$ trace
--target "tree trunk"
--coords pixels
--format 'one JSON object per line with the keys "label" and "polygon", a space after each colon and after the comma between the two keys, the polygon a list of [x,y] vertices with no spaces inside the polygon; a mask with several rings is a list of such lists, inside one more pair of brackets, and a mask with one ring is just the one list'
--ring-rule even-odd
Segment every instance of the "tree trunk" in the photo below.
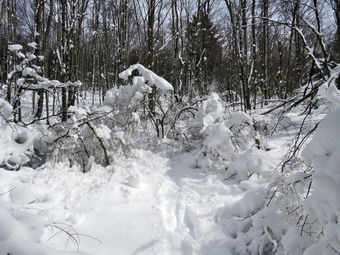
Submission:
{"label": "tree trunk", "polygon": [[245,108],[245,109],[250,111],[251,107],[248,78],[249,73],[248,62],[248,48],[247,21],[247,4],[246,0],[240,0],[241,9],[242,17],[242,67],[241,65],[242,73],[242,78],[243,92]]}
{"label": "tree trunk", "polygon": [[[262,95],[262,99],[267,106],[267,101],[270,97],[268,79],[268,53],[269,33],[269,26],[268,22],[269,14],[269,2],[268,0],[264,0],[262,1],[263,7],[263,24],[262,47],[263,52],[262,61],[262,82],[263,80],[262,90],[263,94]],[[263,102],[262,100],[262,104],[263,106]]]}
{"label": "tree trunk", "polygon": [[336,50],[338,55],[338,60],[340,60],[340,0],[334,0],[334,10],[336,19],[337,31],[337,40],[336,44],[337,46]]}
{"label": "tree trunk", "polygon": [[[68,48],[67,47],[67,30],[66,25],[67,19],[66,14],[67,16],[67,0],[60,0],[61,2],[61,9],[62,13],[61,22],[61,55],[62,59],[61,66],[61,76],[62,82],[66,82],[67,78],[66,69],[66,56]],[[67,88],[62,88],[62,104],[61,108],[62,114],[62,120],[63,122],[67,121]]]}
{"label": "tree trunk", "polygon": [[[147,21],[147,67],[152,70],[154,69],[154,33],[155,13],[156,4],[155,0],[148,0]],[[155,107],[156,93],[156,89],[154,85],[152,88],[152,92],[149,96],[149,106],[150,112],[154,117],[155,115]]]}
{"label": "tree trunk", "polygon": [[[34,33],[36,46],[34,53],[36,56],[40,56],[42,51],[42,37],[43,31],[42,27],[43,27],[42,21],[43,23],[44,4],[44,0],[35,0],[34,4],[35,10],[35,19],[34,17],[35,23],[35,29]],[[45,92],[43,90],[39,90],[38,93],[37,110],[34,117],[35,119],[39,119],[42,117],[44,101],[44,96]]]}
{"label": "tree trunk", "polygon": [[252,16],[251,23],[252,46],[252,62],[253,70],[251,80],[250,78],[252,88],[249,93],[250,95],[253,94],[254,100],[253,105],[254,103],[254,109],[256,108],[256,104],[257,86],[257,48],[256,29],[256,20],[255,16],[256,6],[256,0],[252,0],[252,4],[251,15]]}

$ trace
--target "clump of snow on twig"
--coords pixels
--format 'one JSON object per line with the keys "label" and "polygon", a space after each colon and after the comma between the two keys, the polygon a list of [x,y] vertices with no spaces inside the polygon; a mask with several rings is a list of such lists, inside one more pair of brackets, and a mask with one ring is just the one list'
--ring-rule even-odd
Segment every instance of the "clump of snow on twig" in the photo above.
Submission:
{"label": "clump of snow on twig", "polygon": [[146,83],[147,81],[149,85],[154,85],[158,88],[165,91],[168,90],[173,90],[173,86],[167,81],[163,78],[157,75],[153,72],[142,65],[140,64],[134,64],[136,65],[132,65],[127,69],[119,74],[119,78],[126,80],[131,76],[134,70],[138,70],[141,75]]}

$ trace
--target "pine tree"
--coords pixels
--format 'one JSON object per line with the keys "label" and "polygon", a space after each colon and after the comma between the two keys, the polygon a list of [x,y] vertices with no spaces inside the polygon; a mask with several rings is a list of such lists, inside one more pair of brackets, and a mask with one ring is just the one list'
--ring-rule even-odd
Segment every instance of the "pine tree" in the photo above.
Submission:
{"label": "pine tree", "polygon": [[209,15],[209,10],[203,7],[193,17],[191,22],[188,24],[187,33],[187,41],[188,39],[187,49],[189,68],[192,78],[190,83],[196,88],[199,94],[207,94],[208,83],[211,82],[217,78],[216,76],[221,66],[222,52],[222,48],[218,40],[218,35],[213,23]]}

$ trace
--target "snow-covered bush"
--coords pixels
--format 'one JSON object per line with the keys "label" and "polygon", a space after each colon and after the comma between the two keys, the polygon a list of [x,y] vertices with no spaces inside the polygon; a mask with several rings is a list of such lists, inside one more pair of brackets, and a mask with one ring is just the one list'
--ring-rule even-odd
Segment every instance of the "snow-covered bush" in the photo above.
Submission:
{"label": "snow-covered bush", "polygon": [[[114,108],[116,111],[115,113],[117,117],[116,120],[122,125],[126,126],[127,123],[135,124],[139,123],[144,130],[150,130],[149,123],[153,125],[158,137],[164,138],[168,133],[166,129],[170,129],[171,125],[169,117],[169,112],[172,101],[169,91],[173,91],[172,85],[163,78],[158,76],[153,72],[140,64],[135,64],[119,74],[119,77],[125,81],[132,80],[132,84],[113,88],[107,91],[104,104]],[[158,93],[153,93],[153,86],[155,90],[158,89]],[[138,75],[133,77],[134,71],[138,73]],[[154,109],[151,109],[150,105],[154,105]],[[141,119],[145,120],[142,124],[140,121]]]}
{"label": "snow-covered bush", "polygon": [[[123,154],[127,157],[132,146],[131,137],[142,139],[141,131],[149,130],[150,119],[147,117],[150,113],[146,110],[145,99],[152,91],[151,85],[165,91],[173,90],[172,86],[166,81],[141,65],[135,64],[120,74],[121,78],[127,80],[131,77],[133,71],[136,70],[142,75],[132,77],[132,84],[113,88],[107,91],[103,106],[99,107],[97,106],[89,107],[73,106],[69,107],[68,112],[70,116],[67,122],[58,124],[53,127],[54,133],[53,138],[49,140],[53,144],[52,151],[54,158],[68,158],[71,164],[78,163],[84,172],[90,169],[93,162],[106,166],[112,164],[116,158]],[[164,124],[164,115],[150,116],[158,126]],[[168,105],[158,98],[157,106],[158,112],[164,110]],[[165,134],[164,129],[161,134]]]}
{"label": "snow-covered bush", "polygon": [[313,138],[301,154],[308,167],[313,167],[314,171],[312,178],[313,179],[311,195],[303,202],[307,226],[302,226],[302,231],[307,233],[310,239],[315,240],[309,248],[310,242],[305,242],[307,246],[303,247],[297,243],[295,247],[289,246],[290,250],[304,249],[307,248],[304,254],[339,254],[340,250],[340,227],[339,223],[340,215],[340,204],[339,200],[340,188],[340,174],[339,170],[340,162],[340,108],[338,107],[326,116],[320,123],[314,134]]}
{"label": "snow-covered bush", "polygon": [[[222,207],[215,218],[223,227],[224,231],[234,239],[228,242],[228,247],[236,254],[283,254],[287,255],[304,254],[339,254],[340,250],[339,242],[340,238],[339,213],[340,204],[338,198],[340,182],[339,168],[340,148],[340,94],[332,80],[338,75],[333,71],[328,81],[321,85],[318,97],[325,105],[316,111],[331,111],[328,115],[320,122],[313,134],[312,138],[302,152],[295,151],[295,157],[303,157],[304,166],[300,158],[299,165],[288,162],[291,166],[289,171],[277,172],[274,177],[270,177],[264,166],[268,165],[268,170],[274,166],[267,163],[258,167],[253,157],[244,152],[235,156],[236,160],[230,163],[229,170],[235,169],[243,182],[244,188],[247,178],[246,171],[241,175],[243,169],[250,164],[251,168],[265,170],[262,176],[272,178],[271,184],[265,183],[255,190],[251,190],[238,202],[232,206]],[[303,136],[303,128],[309,130],[313,129],[312,124],[308,127],[302,127],[298,129],[299,135]],[[289,130],[295,129],[290,124],[294,121],[288,118],[284,122],[290,125]],[[266,153],[257,158],[265,161]],[[304,142],[307,137],[301,138]]]}
{"label": "snow-covered bush", "polygon": [[318,92],[318,98],[320,102],[320,108],[319,112],[324,110],[325,108],[329,113],[329,111],[334,109],[339,106],[340,106],[340,92],[336,85],[336,80],[338,76],[339,78],[340,72],[340,64],[338,64],[332,71],[330,76],[326,82],[325,82],[319,87]]}
{"label": "snow-covered bush", "polygon": [[125,110],[136,107],[135,106],[143,100],[144,96],[151,93],[151,88],[145,82],[144,77],[134,77],[132,85],[121,86],[119,87],[115,87],[111,89],[106,92],[106,96],[104,102],[105,105],[109,105],[113,107],[125,108]]}
{"label": "snow-covered bush", "polygon": [[[262,160],[266,160],[259,151],[261,147],[259,134],[256,132],[252,118],[247,114],[241,111],[233,112],[226,111],[222,101],[216,93],[214,93],[199,105],[197,117],[193,120],[194,126],[202,137],[202,146],[196,157],[197,166],[210,169],[214,168],[221,169],[229,169],[231,174],[244,178],[245,174],[249,175],[254,172],[261,175],[270,170],[261,171],[256,169]],[[248,157],[256,162],[252,166],[244,165],[239,169],[241,158]]]}
{"label": "snow-covered bush", "polygon": [[319,87],[318,98],[323,104],[317,111],[331,111],[328,115],[322,119],[314,132],[311,140],[304,149],[301,154],[303,160],[306,165],[309,179],[312,179],[304,189],[296,192],[305,198],[301,204],[300,218],[296,227],[289,227],[282,241],[283,246],[287,254],[295,254],[302,251],[306,254],[340,254],[340,227],[339,223],[340,211],[339,212],[340,205],[338,197],[340,182],[339,168],[340,164],[339,160],[340,156],[340,93],[335,84],[335,79],[340,73],[340,65],[333,69],[330,76],[326,82]]}
{"label": "snow-covered bush", "polygon": [[[13,86],[8,86],[7,89],[11,90],[12,98],[8,98],[12,104],[14,109],[14,117],[15,121],[22,122],[23,121],[23,115],[30,116],[30,114],[22,113],[21,100],[22,95],[29,91],[30,91],[35,99],[36,92],[38,96],[36,112],[33,106],[34,117],[36,120],[42,118],[45,102],[46,104],[46,110],[45,108],[47,122],[50,121],[48,102],[48,97],[53,91],[53,113],[55,116],[55,109],[60,108],[59,114],[63,115],[62,118],[66,120],[67,104],[62,104],[58,107],[56,107],[56,103],[60,100],[56,100],[56,96],[59,96],[58,90],[68,89],[68,91],[64,92],[62,97],[68,100],[68,104],[72,105],[75,98],[75,90],[83,84],[79,81],[71,82],[72,81],[62,82],[58,80],[52,80],[42,75],[43,69],[40,65],[45,58],[42,56],[36,56],[32,53],[38,48],[36,42],[26,44],[32,49],[25,54],[24,55],[21,51],[23,47],[19,44],[9,45],[8,48],[12,53],[17,55],[19,63],[15,65],[13,69],[7,76],[8,84]],[[34,104],[35,100],[33,100]]]}
{"label": "snow-covered bush", "polygon": [[215,219],[221,226],[228,236],[232,237],[227,243],[229,250],[234,254],[281,254],[281,248],[279,245],[279,241],[286,227],[286,215],[284,210],[277,205],[268,207],[266,206],[267,198],[267,182],[255,188],[249,189],[245,194],[243,198],[233,205],[228,207],[224,207],[219,210]]}
{"label": "snow-covered bush", "polygon": [[71,106],[68,110],[69,114],[71,115],[67,122],[60,123],[53,127],[53,133],[50,137],[49,143],[52,145],[50,151],[52,157],[56,160],[68,159],[71,165],[77,163],[80,165],[83,172],[89,171],[93,162],[107,166],[113,162],[114,153],[118,152],[117,139],[121,142],[125,142],[123,136],[117,131],[112,122],[113,118],[112,108],[108,107],[101,107],[93,109]]}
{"label": "snow-covered bush", "polygon": [[243,181],[249,179],[250,175],[255,174],[267,178],[271,177],[276,166],[273,161],[271,157],[263,150],[254,147],[246,150],[246,151],[236,154],[232,161],[230,162],[228,171],[229,171],[231,175],[236,175],[239,179]]}
{"label": "snow-covered bush", "polygon": [[216,93],[212,93],[208,98],[201,103],[198,109],[198,113],[196,118],[195,118],[198,123],[200,128],[204,131],[208,126],[213,124],[223,119],[224,110],[223,103],[218,94]]}

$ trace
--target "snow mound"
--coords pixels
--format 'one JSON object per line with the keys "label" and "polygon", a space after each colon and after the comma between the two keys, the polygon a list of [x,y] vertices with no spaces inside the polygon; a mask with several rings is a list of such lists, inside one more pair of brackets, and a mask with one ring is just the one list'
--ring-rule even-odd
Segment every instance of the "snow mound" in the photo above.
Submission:
{"label": "snow mound", "polygon": [[247,180],[251,174],[255,173],[256,174],[263,177],[268,178],[272,175],[273,171],[276,167],[276,166],[272,159],[265,151],[255,148],[251,148],[246,151],[240,153],[235,156],[234,160],[230,161],[229,170],[231,174],[235,174],[242,180]]}
{"label": "snow mound", "polygon": [[[6,121],[10,119],[11,117],[12,119],[12,114],[13,108],[9,103],[4,100],[0,98],[0,119],[1,121],[1,117]],[[0,122],[0,125],[4,124]]]}
{"label": "snow mound", "polygon": [[317,173],[322,172],[326,165],[325,165],[323,160],[329,161],[335,151],[339,148],[340,144],[340,107],[339,107],[333,111],[322,120],[314,134],[312,141],[309,143],[302,153],[302,156],[305,162],[309,166],[314,166]]}
{"label": "snow mound", "polygon": [[72,254],[85,255],[85,253],[67,252],[59,251],[48,247],[40,243],[40,239],[43,235],[46,223],[38,216],[17,210],[13,210],[13,208],[7,208],[4,204],[0,202],[0,242],[1,254],[30,255],[63,255]]}
{"label": "snow mound", "polygon": [[239,126],[245,123],[249,125],[253,125],[253,121],[251,117],[247,114],[241,111],[237,111],[237,112],[232,113],[229,119],[228,118],[227,124],[229,128],[233,128],[235,126]]}
{"label": "snow mound", "polygon": [[13,108],[10,104],[2,99],[0,99],[0,144],[2,145],[0,151],[0,166],[5,166],[9,169],[17,169],[23,165],[29,162],[31,157],[33,156],[34,149],[33,148],[33,136],[30,130],[15,125],[11,125],[6,122],[12,118],[12,112]]}
{"label": "snow mound", "polygon": [[327,102],[323,102],[323,106],[328,108],[331,110],[335,109],[335,108],[340,106],[340,92],[337,87],[336,82],[340,74],[340,65],[339,63],[332,71],[330,76],[327,81],[323,84],[322,84],[318,90],[318,97],[324,100],[323,101],[327,100],[325,101]]}
{"label": "snow mound", "polygon": [[137,173],[133,174],[131,174],[122,184],[135,188],[137,188],[141,185],[142,179],[142,175]]}

